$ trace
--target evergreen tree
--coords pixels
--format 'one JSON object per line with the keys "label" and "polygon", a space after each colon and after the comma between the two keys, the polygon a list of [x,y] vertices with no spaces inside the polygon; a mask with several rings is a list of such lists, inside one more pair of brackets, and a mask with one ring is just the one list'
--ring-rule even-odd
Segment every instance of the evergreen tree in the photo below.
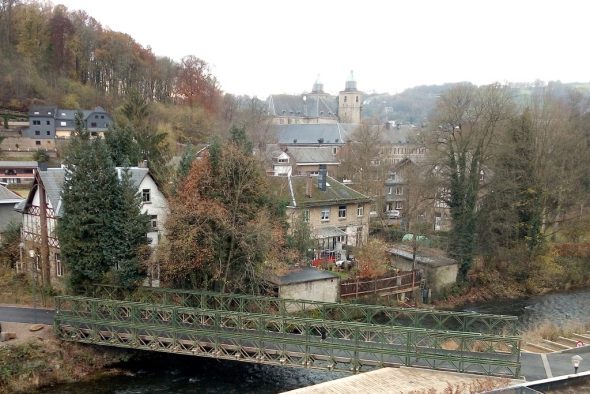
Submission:
{"label": "evergreen tree", "polygon": [[132,163],[133,165],[137,165],[142,159],[140,147],[134,137],[134,131],[129,127],[116,127],[108,133],[106,132],[105,141],[108,146],[111,153],[111,158],[116,166],[122,166],[126,162]]}
{"label": "evergreen tree", "polygon": [[113,242],[117,236],[113,219],[117,212],[112,210],[119,191],[115,168],[105,144],[101,139],[90,140],[87,133],[80,129],[73,138],[66,160],[66,177],[62,193],[63,203],[63,213],[58,225],[58,234],[60,241],[61,256],[69,274],[69,284],[75,292],[79,292],[84,285],[100,282],[115,260]]}
{"label": "evergreen tree", "polygon": [[149,217],[145,214],[141,214],[141,197],[137,192],[137,187],[132,182],[130,170],[126,167],[120,171],[119,198],[116,202],[114,222],[116,225],[115,231],[119,234],[115,241],[115,247],[114,251],[117,264],[116,278],[119,285],[129,288],[138,285],[145,275],[145,268],[140,260],[141,249],[148,246],[148,239],[145,234],[149,231]]}
{"label": "evergreen tree", "polygon": [[90,139],[90,134],[83,127],[80,113],[77,117],[77,126],[66,154],[66,177],[62,193],[63,203],[63,213],[58,228],[62,260],[67,268],[69,284],[74,292],[81,292],[85,285],[104,281],[106,272],[118,268],[114,275],[118,283],[128,287],[136,284],[143,273],[138,255],[142,246],[147,245],[148,218],[140,212],[140,201],[128,171],[123,169],[120,182],[106,142],[100,139]]}

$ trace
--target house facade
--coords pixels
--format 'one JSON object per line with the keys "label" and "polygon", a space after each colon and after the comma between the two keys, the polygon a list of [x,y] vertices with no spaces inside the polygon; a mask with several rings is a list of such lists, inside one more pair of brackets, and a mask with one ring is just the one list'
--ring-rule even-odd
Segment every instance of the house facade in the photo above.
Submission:
{"label": "house facade", "polygon": [[300,176],[272,177],[271,182],[273,186],[272,190],[277,196],[290,199],[287,208],[287,219],[292,229],[299,220],[307,223],[315,241],[314,254],[314,259],[342,260],[346,258],[345,246],[360,246],[368,239],[369,229],[369,210],[371,203],[371,199],[332,178],[326,175],[327,169],[321,168],[319,176]]}
{"label": "house facade", "polygon": [[38,163],[35,161],[0,161],[0,182],[7,184],[18,184],[29,185],[33,183],[34,177],[34,170],[38,167]]}
{"label": "house facade", "polygon": [[[44,140],[59,138],[69,138],[76,125],[75,120],[78,110],[62,109],[52,106],[32,106],[29,111],[29,127],[23,130],[23,137],[38,140],[40,141],[38,145],[44,146],[41,141]],[[103,108],[98,106],[93,109],[87,110],[81,110],[84,126],[88,129],[92,136],[103,136],[113,124],[113,119]]]}
{"label": "house facade", "polygon": [[[57,288],[63,288],[63,277],[67,274],[61,260],[59,242],[57,235],[57,223],[63,212],[63,208],[61,195],[66,175],[66,170],[62,168],[49,168],[43,171],[35,171],[35,178],[30,192],[26,199],[16,206],[16,210],[22,214],[21,243],[25,252],[23,259],[16,268],[20,271],[29,273],[38,271],[42,275],[48,274],[51,284]],[[150,241],[150,245],[154,247],[159,243],[163,230],[163,224],[168,214],[168,204],[162,192],[146,168],[131,167],[129,170],[133,184],[137,186],[138,193],[142,196],[142,212],[150,216],[150,231],[146,234]],[[152,264],[148,273],[148,282],[153,286],[159,286],[159,266]],[[116,167],[119,178],[123,169]],[[34,255],[31,259],[27,258],[30,252]],[[47,267],[43,273],[42,267]]]}

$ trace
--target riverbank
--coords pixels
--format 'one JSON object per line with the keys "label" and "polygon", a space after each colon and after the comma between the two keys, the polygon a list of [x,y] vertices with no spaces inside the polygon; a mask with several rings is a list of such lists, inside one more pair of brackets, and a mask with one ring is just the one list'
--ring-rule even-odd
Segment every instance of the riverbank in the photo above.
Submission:
{"label": "riverbank", "polygon": [[30,392],[37,388],[57,384],[82,381],[100,376],[118,374],[123,373],[115,367],[118,363],[128,361],[133,353],[124,350],[107,348],[61,341],[54,338],[51,326],[45,326],[36,332],[30,332],[30,324],[10,323],[2,323],[3,332],[16,332],[17,339],[0,343],[0,393],[20,393]]}

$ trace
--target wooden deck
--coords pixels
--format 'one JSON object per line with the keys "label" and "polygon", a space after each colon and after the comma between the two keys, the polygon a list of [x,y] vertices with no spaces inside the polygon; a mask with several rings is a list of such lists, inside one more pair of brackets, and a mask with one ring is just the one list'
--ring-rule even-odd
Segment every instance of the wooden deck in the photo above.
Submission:
{"label": "wooden deck", "polygon": [[495,388],[505,387],[523,381],[477,375],[457,373],[423,369],[401,367],[403,368],[385,368],[347,377],[340,379],[290,391],[282,394],[350,394],[354,393],[375,394],[389,394],[394,393],[399,394],[410,393],[429,394],[450,392],[448,388],[453,387],[453,393],[463,393],[478,392]]}

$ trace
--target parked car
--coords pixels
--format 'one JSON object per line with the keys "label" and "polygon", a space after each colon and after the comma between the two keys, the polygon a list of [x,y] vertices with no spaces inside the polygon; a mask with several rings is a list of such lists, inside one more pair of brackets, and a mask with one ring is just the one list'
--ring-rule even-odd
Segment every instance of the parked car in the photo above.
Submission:
{"label": "parked car", "polygon": [[389,219],[397,219],[401,218],[401,212],[398,210],[392,210],[386,212],[386,217]]}

